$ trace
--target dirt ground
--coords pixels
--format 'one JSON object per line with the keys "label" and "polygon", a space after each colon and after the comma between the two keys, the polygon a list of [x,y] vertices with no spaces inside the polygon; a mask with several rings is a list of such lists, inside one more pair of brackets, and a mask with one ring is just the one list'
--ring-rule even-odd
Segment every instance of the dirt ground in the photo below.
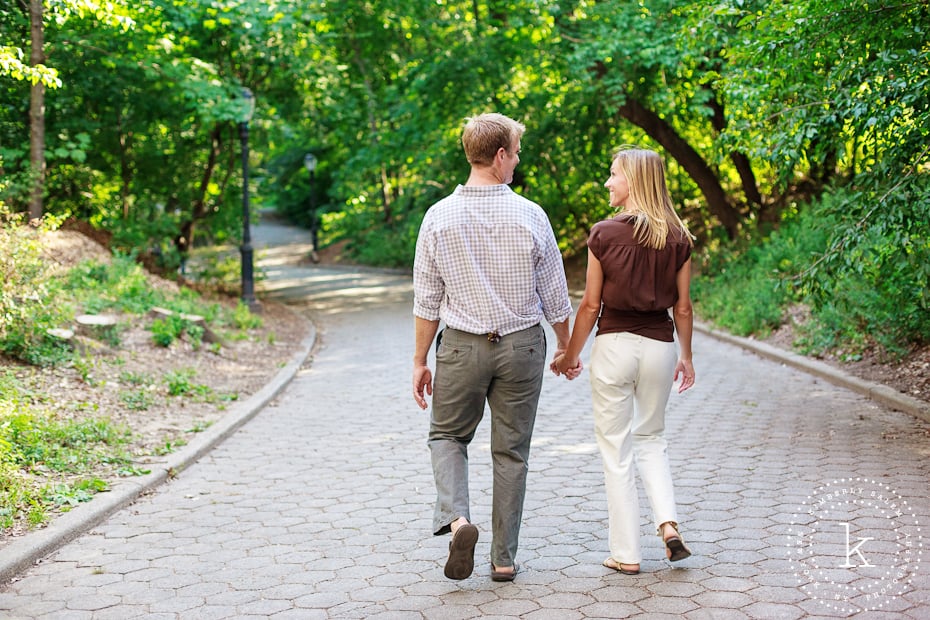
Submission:
{"label": "dirt ground", "polygon": [[[857,361],[843,361],[836,355],[828,355],[817,359],[859,378],[891,387],[902,393],[926,402],[930,402],[930,345],[913,349],[900,360],[890,361],[876,349],[864,351]],[[793,316],[789,316],[784,324],[762,342],[790,351],[795,338]]]}

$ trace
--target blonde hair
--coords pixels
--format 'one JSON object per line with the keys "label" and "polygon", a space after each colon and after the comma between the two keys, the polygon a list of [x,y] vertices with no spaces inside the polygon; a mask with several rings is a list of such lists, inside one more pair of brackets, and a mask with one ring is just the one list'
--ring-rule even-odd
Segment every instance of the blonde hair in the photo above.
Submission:
{"label": "blonde hair", "polygon": [[676,212],[667,188],[664,163],[658,153],[651,150],[628,145],[623,145],[615,152],[614,157],[626,179],[629,187],[629,200],[635,208],[632,214],[634,218],[634,233],[640,243],[654,249],[664,249],[670,228],[677,228],[689,242],[693,246],[693,236]]}
{"label": "blonde hair", "polygon": [[499,149],[504,148],[509,154],[512,150],[515,142],[521,138],[525,130],[525,126],[521,123],[501,114],[495,113],[486,113],[475,117],[467,118],[462,137],[462,143],[468,162],[473,165],[491,165]]}

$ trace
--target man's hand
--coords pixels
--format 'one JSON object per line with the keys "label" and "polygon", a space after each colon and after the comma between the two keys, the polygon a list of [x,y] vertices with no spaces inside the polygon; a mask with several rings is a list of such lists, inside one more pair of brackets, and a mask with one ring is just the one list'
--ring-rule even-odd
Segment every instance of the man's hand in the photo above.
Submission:
{"label": "man's hand", "polygon": [[414,398],[420,408],[425,410],[428,404],[424,395],[432,395],[432,379],[431,372],[428,366],[424,365],[419,365],[414,367],[413,376],[413,390]]}
{"label": "man's hand", "polygon": [[562,350],[557,350],[555,357],[550,365],[550,370],[558,376],[563,374],[569,381],[577,378],[581,373],[583,366],[579,358],[573,361],[568,359]]}

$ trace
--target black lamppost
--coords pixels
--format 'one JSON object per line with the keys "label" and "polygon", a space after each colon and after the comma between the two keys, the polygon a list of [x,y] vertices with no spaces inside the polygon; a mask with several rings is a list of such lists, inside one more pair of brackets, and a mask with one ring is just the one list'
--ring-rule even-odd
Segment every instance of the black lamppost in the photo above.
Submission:
{"label": "black lamppost", "polygon": [[315,175],[315,171],[318,161],[316,157],[311,153],[307,153],[304,158],[304,164],[309,174],[310,181],[309,188],[310,231],[311,235],[311,240],[313,248],[311,252],[311,260],[315,263],[319,262],[318,249],[318,231],[319,227],[315,205],[314,185]]}
{"label": "black lamppost", "polygon": [[251,243],[250,222],[249,187],[249,148],[248,144],[249,130],[249,122],[253,115],[255,107],[255,100],[253,94],[248,88],[244,88],[242,93],[243,103],[242,113],[239,124],[242,158],[243,194],[242,204],[243,212],[243,235],[241,249],[241,277],[242,301],[249,306],[250,311],[256,312],[261,309],[255,297],[254,288],[253,249]]}

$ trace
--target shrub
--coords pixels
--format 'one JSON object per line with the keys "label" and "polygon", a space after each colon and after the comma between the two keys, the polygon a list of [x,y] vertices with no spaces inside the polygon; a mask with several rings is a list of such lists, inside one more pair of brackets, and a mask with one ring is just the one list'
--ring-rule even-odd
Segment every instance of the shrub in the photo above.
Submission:
{"label": "shrub", "polygon": [[23,224],[22,216],[9,214],[0,204],[0,305],[0,352],[18,360],[37,365],[50,365],[69,358],[71,353],[64,342],[50,336],[47,330],[69,323],[74,313],[70,305],[63,300],[60,287],[51,278],[47,262],[42,257],[39,235],[51,227],[51,223],[43,224],[39,229]]}
{"label": "shrub", "polygon": [[782,323],[785,308],[791,304],[804,300],[804,291],[796,276],[809,265],[810,257],[826,245],[826,234],[811,224],[816,215],[808,211],[791,210],[787,214],[780,226],[768,236],[747,247],[729,246],[705,257],[700,276],[694,277],[693,294],[697,312],[703,317],[739,335],[765,337]]}
{"label": "shrub", "polygon": [[831,340],[825,336],[833,331],[836,341],[865,347],[871,339],[894,356],[907,352],[912,345],[930,341],[930,179],[920,174],[903,178],[895,187],[880,194],[873,189],[862,188],[833,194],[817,205],[816,212],[829,225],[830,239],[828,245],[799,277],[820,327],[812,330],[806,344],[815,350]]}
{"label": "shrub", "polygon": [[702,317],[740,335],[764,336],[780,324],[787,306],[800,302],[811,309],[811,320],[800,328],[796,346],[809,355],[842,348],[848,357],[876,344],[893,357],[906,353],[912,345],[930,341],[930,181],[918,176],[882,195],[864,190],[837,190],[796,211],[790,211],[776,231],[747,247],[729,246],[704,257],[702,273],[694,279],[695,308]]}

